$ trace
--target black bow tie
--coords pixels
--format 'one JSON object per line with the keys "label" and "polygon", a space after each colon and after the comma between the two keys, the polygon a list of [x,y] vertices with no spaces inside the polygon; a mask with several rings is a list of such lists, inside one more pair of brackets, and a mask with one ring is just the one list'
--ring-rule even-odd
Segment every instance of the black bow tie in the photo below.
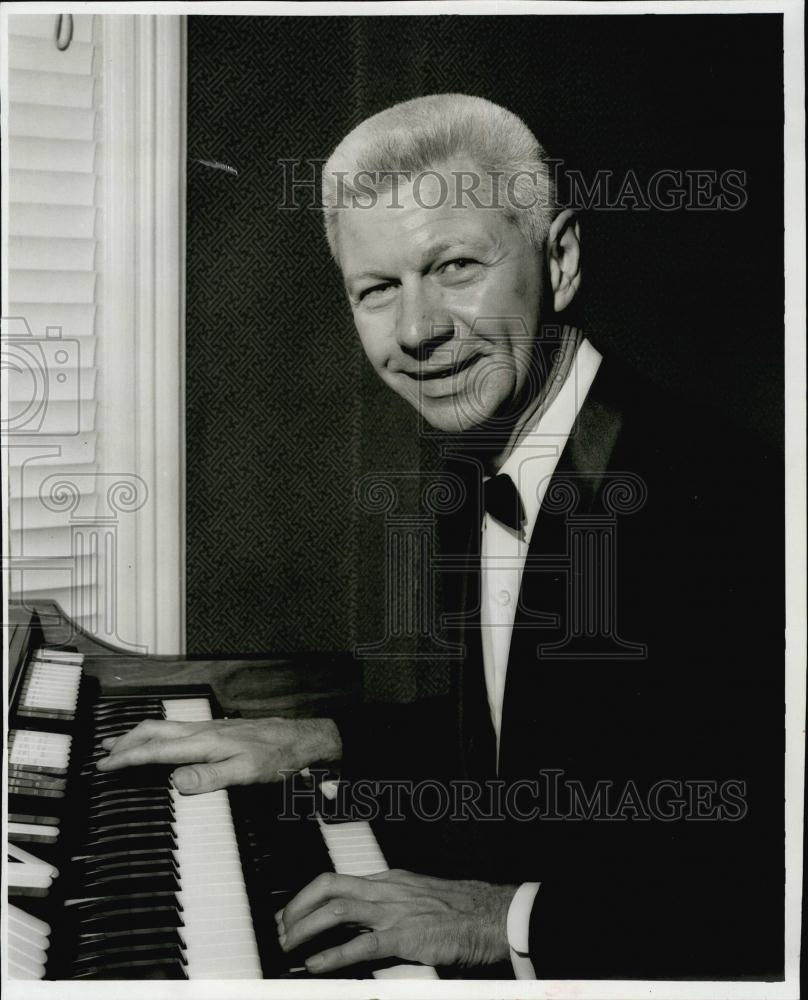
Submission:
{"label": "black bow tie", "polygon": [[525,519],[525,511],[518,491],[510,476],[506,474],[499,474],[483,482],[483,505],[486,512],[505,525],[515,530],[521,529]]}

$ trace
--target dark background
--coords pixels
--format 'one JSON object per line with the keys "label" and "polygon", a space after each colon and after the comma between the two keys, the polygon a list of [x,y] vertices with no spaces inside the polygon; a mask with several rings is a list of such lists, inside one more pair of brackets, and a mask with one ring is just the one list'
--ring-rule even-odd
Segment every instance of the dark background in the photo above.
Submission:
{"label": "dark background", "polygon": [[[414,413],[382,386],[364,361],[315,209],[282,210],[283,159],[324,159],[352,126],[393,102],[432,92],[460,91],[490,98],[522,116],[550,153],[590,178],[601,168],[646,178],[659,169],[746,170],[747,205],[740,211],[590,211],[583,216],[584,280],[577,316],[600,351],[618,354],[649,379],[669,388],[681,407],[708,401],[755,444],[757,437],[782,440],[783,349],[782,20],[780,15],[503,17],[190,17],[188,45],[187,450],[187,637],[189,653],[344,651],[382,637],[384,612],[384,516],[361,510],[354,497],[355,483],[369,471],[428,471],[436,466],[436,444],[419,437]],[[405,661],[370,660],[364,671],[368,696],[404,699],[440,688],[446,675],[429,662],[409,659],[420,643],[404,638],[395,649]],[[238,172],[215,169],[197,161],[220,161]],[[412,506],[412,488],[403,492],[402,510]]]}

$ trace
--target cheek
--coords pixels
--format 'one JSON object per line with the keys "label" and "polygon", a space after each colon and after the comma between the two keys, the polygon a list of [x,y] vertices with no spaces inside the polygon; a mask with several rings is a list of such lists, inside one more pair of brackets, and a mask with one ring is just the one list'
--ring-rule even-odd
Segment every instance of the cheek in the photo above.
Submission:
{"label": "cheek", "polygon": [[520,315],[527,321],[535,319],[538,315],[541,295],[541,282],[540,275],[535,271],[520,268],[511,278],[503,290],[503,294],[508,299],[514,315]]}
{"label": "cheek", "polygon": [[379,369],[383,367],[389,355],[389,339],[384,335],[384,331],[378,328],[376,324],[366,320],[360,321],[355,320],[355,326],[363,349],[373,368]]}
{"label": "cheek", "polygon": [[526,273],[520,270],[492,273],[487,281],[476,288],[472,294],[457,298],[456,307],[452,311],[459,315],[468,326],[481,319],[492,320],[499,318],[514,319],[520,317],[528,328],[535,328],[539,314],[540,296],[540,282],[536,273]]}

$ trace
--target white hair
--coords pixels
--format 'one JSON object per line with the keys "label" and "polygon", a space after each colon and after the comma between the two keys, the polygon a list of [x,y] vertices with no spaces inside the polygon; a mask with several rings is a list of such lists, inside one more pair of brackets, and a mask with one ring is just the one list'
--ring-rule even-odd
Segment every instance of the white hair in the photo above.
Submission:
{"label": "white hair", "polygon": [[[469,161],[494,180],[497,192],[508,192],[499,203],[534,247],[541,249],[556,212],[555,190],[545,151],[526,124],[515,113],[482,98],[460,94],[436,94],[398,103],[364,120],[343,139],[326,162],[322,176],[322,195],[326,236],[333,257],[337,260],[337,221],[347,193],[355,193],[356,189],[347,179],[363,175],[366,193],[368,177],[412,176],[460,160]],[[372,186],[382,188],[383,180]]]}

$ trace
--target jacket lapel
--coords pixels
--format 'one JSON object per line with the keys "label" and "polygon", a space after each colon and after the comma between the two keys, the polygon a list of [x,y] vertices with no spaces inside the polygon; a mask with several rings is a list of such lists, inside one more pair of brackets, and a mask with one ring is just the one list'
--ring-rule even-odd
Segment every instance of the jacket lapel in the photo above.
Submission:
{"label": "jacket lapel", "polygon": [[[567,526],[569,517],[585,515],[597,508],[599,495],[623,426],[623,411],[618,401],[619,367],[604,359],[556,466],[531,537],[511,640],[504,698],[500,744],[499,775],[516,777],[524,770],[526,749],[534,760],[541,743],[540,713],[548,711],[554,673],[565,668],[559,661],[542,660],[539,647],[559,641],[565,636],[568,577],[565,567],[567,560]],[[547,615],[554,616],[554,625],[547,626]]]}

